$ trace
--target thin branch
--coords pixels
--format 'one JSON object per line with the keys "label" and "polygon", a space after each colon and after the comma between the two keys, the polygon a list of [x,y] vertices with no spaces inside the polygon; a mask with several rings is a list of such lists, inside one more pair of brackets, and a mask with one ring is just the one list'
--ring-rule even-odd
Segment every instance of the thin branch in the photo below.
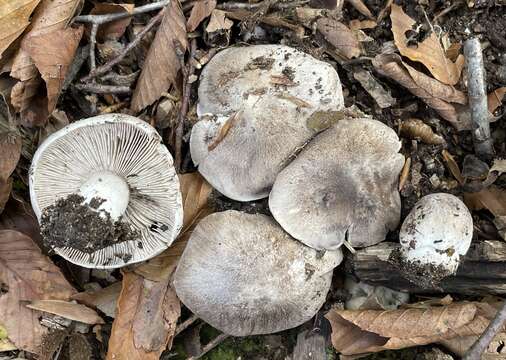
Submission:
{"label": "thin branch", "polygon": [[471,113],[472,127],[472,133],[475,150],[477,156],[486,159],[492,159],[494,152],[493,143],[490,132],[489,116],[485,83],[485,74],[482,51],[480,42],[478,38],[473,38],[465,41],[464,46],[464,53],[465,57],[468,81],[468,91],[469,105]]}
{"label": "thin branch", "polygon": [[179,334],[185,330],[196,321],[199,319],[196,315],[192,314],[189,318],[182,323],[180,324],[176,327],[175,336],[179,335]]}
{"label": "thin branch", "polygon": [[89,56],[90,60],[90,65],[91,71],[94,71],[96,67],[95,49],[96,45],[96,38],[98,29],[98,25],[97,23],[93,23],[91,30],[90,37],[90,50],[89,48],[90,54]]}
{"label": "thin branch", "polygon": [[84,82],[88,81],[96,77],[109,71],[116,65],[121,62],[130,51],[137,46],[145,35],[156,25],[160,22],[163,16],[165,9],[162,9],[156,16],[151,19],[148,23],[135,37],[117,56],[105,64],[100,66],[94,70],[90,71],[90,74],[80,80]]}
{"label": "thin branch", "polygon": [[[217,9],[228,11],[239,10],[255,10],[260,8],[264,6],[263,2],[255,3],[230,2],[229,2],[218,4]],[[309,3],[309,0],[297,0],[299,1],[285,2],[279,2],[272,5],[272,8],[276,10],[288,9],[298,7]]]}
{"label": "thin branch", "polygon": [[101,94],[128,94],[133,91],[127,86],[122,86],[106,85],[94,83],[89,84],[76,84],[75,87],[80,90],[92,93]]}
{"label": "thin branch", "polygon": [[84,15],[78,16],[73,19],[74,22],[80,22],[96,24],[100,25],[117,20],[122,19],[136,15],[156,10],[163,8],[170,3],[171,0],[165,0],[154,3],[151,3],[146,5],[134,8],[131,12],[112,13],[108,14],[96,15]]}
{"label": "thin branch", "polygon": [[506,301],[504,301],[501,307],[496,314],[494,318],[490,323],[486,329],[479,338],[462,358],[464,360],[477,360],[481,359],[481,356],[493,339],[501,330],[506,320]]}
{"label": "thin branch", "polygon": [[226,334],[221,334],[215,338],[203,347],[201,353],[196,356],[189,357],[188,360],[193,360],[201,358],[205,354],[213,349],[225,340],[230,336]]}

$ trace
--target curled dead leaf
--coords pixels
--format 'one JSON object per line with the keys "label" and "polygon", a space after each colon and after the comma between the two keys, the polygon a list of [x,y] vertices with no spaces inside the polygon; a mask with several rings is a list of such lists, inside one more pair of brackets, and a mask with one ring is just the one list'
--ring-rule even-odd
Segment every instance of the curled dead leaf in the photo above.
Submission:
{"label": "curled dead leaf", "polygon": [[465,180],[460,170],[459,166],[452,155],[445,149],[442,152],[442,154],[443,158],[448,168],[454,177],[461,185],[464,184]]}
{"label": "curled dead leaf", "polygon": [[367,6],[366,6],[362,0],[347,0],[347,2],[351,4],[358,12],[367,17],[371,19],[373,18],[373,16],[371,12]]}
{"label": "curled dead leaf", "polygon": [[77,301],[90,307],[95,308],[99,310],[109,317],[114,318],[116,305],[121,289],[121,283],[117,282],[105,288],[93,291],[87,291],[72,295],[72,299]]}
{"label": "curled dead leaf", "polygon": [[446,55],[446,53],[438,37],[434,31],[431,31],[429,36],[421,42],[419,42],[414,46],[410,46],[406,33],[413,30],[416,22],[407,15],[400,5],[392,4],[390,17],[392,22],[392,29],[395,43],[401,54],[414,61],[418,61],[425,65],[434,77],[442,83],[450,85],[455,85],[459,81],[464,63],[464,57],[460,54],[454,63]]}
{"label": "curled dead leaf", "polygon": [[399,127],[400,134],[410,139],[419,139],[423,142],[427,144],[442,144],[446,142],[443,137],[435,133],[430,126],[426,124],[420,119],[411,118],[406,120],[402,121]]}
{"label": "curled dead leaf", "polygon": [[[131,23],[131,16],[126,18],[117,20],[101,24],[98,29],[96,37],[98,41],[112,40],[116,40],[120,38],[124,33],[126,29]],[[131,13],[134,8],[134,4],[117,4],[113,3],[97,2],[94,6],[90,13],[90,14],[95,15],[103,14],[122,13]]]}
{"label": "curled dead leaf", "polygon": [[195,3],[190,14],[190,16],[187,22],[187,31],[191,32],[195,31],[200,24],[205,18],[209,17],[214,10],[217,4],[217,0],[204,0]]}
{"label": "curled dead leaf", "polygon": [[498,107],[502,105],[502,101],[506,92],[506,87],[501,87],[497,89],[488,94],[487,98],[488,108],[489,112],[493,114]]}
{"label": "curled dead leaf", "polygon": [[103,324],[104,320],[92,309],[84,305],[60,300],[37,300],[25,306],[31,309],[49,313],[63,317],[71,320],[93,325],[94,324]]}
{"label": "curled dead leaf", "polygon": [[226,18],[226,12],[221,10],[215,9],[211,12],[211,17],[208,24],[207,23],[206,32],[209,33],[213,33],[217,31],[225,30],[229,30],[233,25],[232,21]]}
{"label": "curled dead leaf", "polygon": [[317,20],[316,25],[318,30],[324,37],[327,42],[334,46],[339,55],[343,56],[345,59],[349,59],[360,56],[361,51],[359,42],[352,31],[345,25],[331,18],[321,18]]}

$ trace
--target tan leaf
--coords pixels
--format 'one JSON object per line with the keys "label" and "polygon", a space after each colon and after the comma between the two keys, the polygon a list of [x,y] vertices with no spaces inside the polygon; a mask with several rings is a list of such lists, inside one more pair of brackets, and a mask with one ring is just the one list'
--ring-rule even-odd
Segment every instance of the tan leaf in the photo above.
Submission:
{"label": "tan leaf", "polygon": [[444,306],[391,310],[386,311],[380,310],[331,310],[325,317],[330,321],[332,328],[332,342],[337,351],[347,355],[352,355],[380,351],[388,349],[399,349],[407,347],[429,344],[444,339],[475,334],[476,331],[484,330],[483,326],[484,322],[474,303],[461,302]]}
{"label": "tan leaf", "polygon": [[0,214],[2,213],[8,200],[9,200],[10,194],[12,190],[12,186],[13,182],[12,178],[10,178],[5,181],[1,180],[0,181]]}
{"label": "tan leaf", "polygon": [[413,30],[416,22],[407,15],[400,5],[392,4],[390,17],[392,22],[392,29],[395,43],[401,54],[414,61],[420,62],[426,66],[435,78],[445,84],[454,85],[459,81],[465,58],[461,54],[454,63],[446,57],[446,53],[434,31],[423,41],[418,43],[416,47],[410,46],[405,33]]}
{"label": "tan leaf", "polygon": [[235,124],[237,119],[239,118],[240,114],[241,113],[237,112],[232,115],[226,121],[220,129],[218,134],[213,142],[208,146],[208,150],[211,151],[215,149],[221,141],[225,138],[229,131],[231,127]]}
{"label": "tan leaf", "polygon": [[458,130],[462,130],[466,128],[468,124],[466,124],[458,118],[457,112],[452,103],[462,104],[466,102],[466,98],[465,94],[418,71],[401,61],[400,57],[394,54],[389,55],[379,55],[374,58],[372,62],[376,70],[383,75],[391,78],[407,89],[439,113],[441,117],[448,121]]}
{"label": "tan leaf", "polygon": [[25,306],[26,302],[38,300],[52,299],[67,300],[75,291],[56,266],[52,264],[49,258],[43,255],[40,250],[29,237],[19,232],[11,230],[1,230],[0,235],[0,282],[2,286],[2,296],[0,296],[0,314],[2,314],[1,322],[6,329],[9,338],[18,348],[37,353],[42,337],[46,333],[46,329],[39,324],[38,313],[29,309]]}
{"label": "tan leaf", "polygon": [[21,124],[28,127],[41,126],[45,124],[48,116],[47,96],[40,96],[46,92],[44,82],[37,72],[36,76],[25,81],[18,81],[13,87],[11,93],[11,101],[16,111],[21,113]]}
{"label": "tan leaf", "polygon": [[11,132],[2,132],[0,135],[0,181],[5,182],[9,177],[15,169],[20,157],[22,145],[21,137]]}
{"label": "tan leaf", "polygon": [[[131,104],[131,108],[135,111],[139,111],[156,101],[163,93],[167,91],[172,84],[176,83],[178,73],[181,67],[181,63],[177,53],[180,51],[184,52],[188,47],[185,18],[178,0],[173,0],[167,6],[161,24],[150,47],[134,92]],[[181,47],[178,51],[176,47]]]}
{"label": "tan leaf", "polygon": [[464,194],[464,200],[466,204],[470,209],[474,210],[487,209],[496,217],[502,216],[506,216],[506,190],[494,185],[492,185],[487,188],[478,192]]}
{"label": "tan leaf", "polygon": [[72,320],[88,324],[103,324],[104,320],[92,309],[84,305],[60,300],[37,300],[25,306],[31,309],[56,315]]}
{"label": "tan leaf", "polygon": [[154,258],[149,260],[136,268],[135,272],[147,279],[155,281],[160,281],[169,276],[174,271],[179,259],[183,252],[192,230],[198,221],[212,212],[208,204],[208,200],[212,190],[211,186],[198,172],[179,175],[184,209],[183,226],[180,235],[170,247],[162,253]]}
{"label": "tan leaf", "polygon": [[460,170],[459,166],[453,156],[445,149],[442,152],[442,154],[443,158],[447,166],[451,173],[454,177],[461,185],[464,184],[465,180]]}
{"label": "tan leaf", "polygon": [[[97,32],[97,40],[101,41],[110,40],[116,40],[120,38],[124,33],[126,29],[131,23],[131,16],[126,18],[117,20],[100,25]],[[121,13],[131,13],[134,8],[134,4],[121,4],[98,2],[100,3],[96,3],[90,13],[94,15],[102,14]]]}
{"label": "tan leaf", "polygon": [[83,33],[83,27],[77,28],[69,28],[39,35],[31,36],[23,42],[22,47],[30,56],[35,64],[46,84],[48,103],[48,113],[52,113],[56,105],[62,85],[68,70],[72,62]]}
{"label": "tan leaf", "polygon": [[119,296],[121,289],[121,283],[117,282],[105,288],[94,291],[87,291],[75,294],[71,298],[90,307],[98,309],[106,315],[113,318],[115,317],[115,311],[117,300]]}
{"label": "tan leaf", "polygon": [[205,18],[209,17],[214,10],[217,4],[217,0],[202,0],[195,3],[193,7],[189,18],[187,22],[187,29],[189,32],[193,32]]}
{"label": "tan leaf", "polygon": [[331,45],[335,47],[338,53],[345,58],[349,59],[360,56],[361,51],[359,42],[352,31],[345,25],[331,18],[320,18],[317,22],[317,29]]}
{"label": "tan leaf", "polygon": [[501,87],[488,94],[487,100],[488,104],[488,109],[490,113],[494,113],[497,108],[502,105],[502,101],[506,92],[506,87]]}
{"label": "tan leaf", "polygon": [[377,22],[373,20],[365,20],[359,21],[361,20],[353,19],[355,20],[351,20],[348,26],[352,31],[360,30],[365,29],[371,29],[376,27],[377,26]]}
{"label": "tan leaf", "polygon": [[209,21],[206,28],[206,32],[211,33],[221,30],[226,30],[230,29],[233,25],[232,21],[226,18],[226,12],[221,10],[216,9],[212,11],[210,20]]}
{"label": "tan leaf", "polygon": [[446,142],[443,137],[435,133],[430,126],[426,124],[420,119],[411,118],[401,122],[399,129],[401,135],[406,137],[410,139],[419,139],[425,143],[430,144],[442,144]]}
{"label": "tan leaf", "polygon": [[29,24],[29,17],[40,1],[41,0],[0,0],[0,59],[2,54],[7,48],[24,30]]}
{"label": "tan leaf", "polygon": [[369,18],[373,18],[373,16],[369,9],[368,8],[363,2],[362,0],[347,0],[347,2],[351,4],[355,9],[363,15]]}
{"label": "tan leaf", "polygon": [[123,274],[123,285],[118,302],[116,318],[113,323],[107,356],[107,360],[158,360],[160,355],[166,348],[170,348],[180,313],[180,303],[174,291],[170,286],[168,276],[164,281],[154,282],[131,272]]}

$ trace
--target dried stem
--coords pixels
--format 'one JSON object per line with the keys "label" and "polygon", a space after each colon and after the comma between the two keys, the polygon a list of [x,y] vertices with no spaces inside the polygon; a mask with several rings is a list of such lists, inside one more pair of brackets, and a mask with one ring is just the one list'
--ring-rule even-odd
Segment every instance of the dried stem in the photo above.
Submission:
{"label": "dried stem", "polygon": [[78,84],[74,86],[80,90],[92,93],[101,94],[127,94],[133,91],[127,86],[122,86],[106,85],[94,83],[87,84]]}
{"label": "dried stem", "polygon": [[504,323],[506,320],[506,301],[504,301],[501,307],[496,314],[494,318],[490,323],[486,329],[479,338],[462,358],[464,360],[477,360],[481,359],[481,356],[493,339],[499,332],[502,328]]}
{"label": "dried stem", "polygon": [[465,41],[464,46],[464,53],[466,61],[466,65],[468,82],[468,95],[471,114],[472,126],[472,133],[476,156],[486,159],[491,159],[494,153],[493,144],[490,133],[489,115],[487,103],[487,97],[485,83],[485,73],[481,45],[477,38],[473,38]]}
{"label": "dried stem", "polygon": [[196,321],[199,319],[196,315],[192,314],[189,318],[176,327],[175,336],[176,336],[185,330]]}
{"label": "dried stem", "polygon": [[93,23],[91,30],[90,37],[90,50],[89,48],[90,54],[89,56],[90,60],[90,68],[93,72],[96,67],[95,49],[96,45],[96,38],[98,29],[98,25],[97,23]]}
{"label": "dried stem", "polygon": [[[255,3],[230,2],[229,2],[218,4],[217,8],[221,10],[231,11],[236,10],[255,10],[260,8],[265,5],[263,2]],[[288,9],[298,7],[309,3],[309,0],[298,0],[300,1],[286,2],[279,2],[272,5],[271,7],[276,10]]]}
{"label": "dried stem", "polygon": [[165,9],[162,9],[156,16],[151,19],[148,23],[124,49],[114,58],[105,64],[100,66],[95,69],[90,71],[90,74],[80,80],[84,82],[88,81],[96,77],[109,71],[116,65],[121,62],[130,51],[137,46],[145,35],[156,25],[160,22],[163,16]]}
{"label": "dried stem", "polygon": [[188,360],[193,360],[198,359],[217,346],[229,337],[229,335],[225,334],[221,334],[215,338],[203,347],[201,353],[196,356],[189,357]]}

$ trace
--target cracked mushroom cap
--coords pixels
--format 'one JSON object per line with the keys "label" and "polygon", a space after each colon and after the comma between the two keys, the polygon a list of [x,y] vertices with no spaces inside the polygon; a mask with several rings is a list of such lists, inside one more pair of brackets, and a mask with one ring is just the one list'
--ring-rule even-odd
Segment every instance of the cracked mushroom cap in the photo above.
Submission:
{"label": "cracked mushroom cap", "polygon": [[424,264],[433,265],[445,273],[437,276],[442,277],[456,273],[461,257],[466,254],[471,244],[473,231],[473,222],[471,214],[465,204],[454,195],[445,193],[435,193],[423,197],[417,202],[404,221],[401,227],[399,237],[402,248],[401,252],[404,258],[415,265],[423,266]]}
{"label": "cracked mushroom cap", "polygon": [[246,47],[229,48],[217,54],[205,67],[200,78],[198,112],[200,120],[192,129],[190,144],[192,158],[202,175],[219,191],[231,199],[242,201],[249,201],[267,197],[275,178],[293,152],[316,133],[306,125],[307,119],[314,113],[320,111],[335,111],[341,109],[344,102],[339,78],[332,66],[298,50],[283,45],[257,45]]}
{"label": "cracked mushroom cap", "polygon": [[81,266],[93,268],[114,268],[146,260],[158,254],[172,244],[182,225],[182,203],[179,185],[172,158],[155,129],[145,122],[134,117],[122,114],[109,114],[78,121],[56,132],[46,139],[34,155],[30,171],[30,190],[31,202],[47,244],[68,261]]}
{"label": "cracked mushroom cap", "polygon": [[404,157],[398,153],[401,144],[395,132],[387,126],[376,120],[362,118],[340,120],[332,127],[317,135],[277,177],[269,197],[269,207],[275,219],[293,237],[316,249],[338,249],[346,239],[354,247],[370,246],[383,241],[388,231],[396,228],[400,220],[400,196],[397,189],[398,177],[404,163]]}
{"label": "cracked mushroom cap", "polygon": [[274,333],[300,325],[315,315],[324,302],[331,283],[333,269],[343,260],[341,251],[327,251],[322,254],[296,241],[287,234],[268,216],[257,214],[248,214],[230,210],[210,215],[201,221],[193,232],[177,267],[174,283],[178,297],[191,311],[214,327],[230,335],[239,336]]}

